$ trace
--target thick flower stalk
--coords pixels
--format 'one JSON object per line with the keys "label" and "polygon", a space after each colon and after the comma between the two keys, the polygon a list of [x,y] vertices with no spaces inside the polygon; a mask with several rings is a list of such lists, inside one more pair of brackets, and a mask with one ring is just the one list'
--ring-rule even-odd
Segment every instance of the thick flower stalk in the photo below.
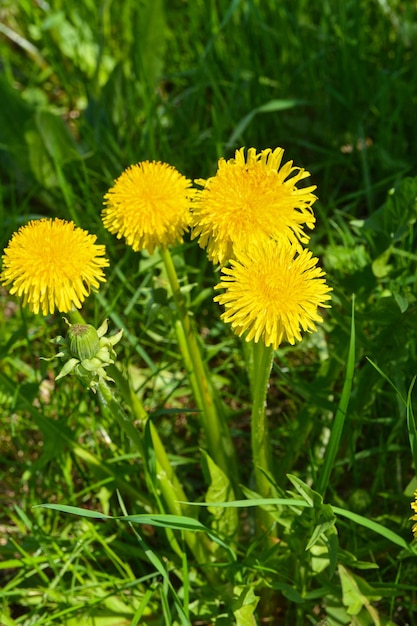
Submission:
{"label": "thick flower stalk", "polygon": [[97,290],[100,283],[106,280],[102,269],[110,264],[104,256],[106,247],[96,244],[96,237],[72,223],[59,219],[41,219],[32,221],[15,232],[4,252],[2,259],[2,271],[0,275],[0,282],[9,288],[10,293],[23,298],[23,304],[28,306],[36,315],[40,310],[44,316],[56,310],[66,313],[75,308],[81,308],[83,302],[92,290]]}
{"label": "thick flower stalk", "polygon": [[191,221],[190,205],[194,192],[191,181],[182,175],[172,166],[166,163],[145,161],[128,167],[120,176],[104,197],[105,205],[102,215],[104,226],[119,239],[123,237],[135,252],[146,248],[151,255],[156,246],[168,246],[182,241],[184,233],[188,230]]}
{"label": "thick flower stalk", "polygon": [[316,330],[316,322],[321,322],[322,318],[318,311],[318,307],[330,307],[327,303],[331,289],[324,280],[324,273],[317,265],[317,258],[313,257],[311,252],[305,249],[299,253],[294,245],[286,243],[277,244],[270,239],[251,246],[246,252],[241,251],[236,253],[236,260],[231,260],[230,267],[223,267],[221,281],[214,287],[225,291],[213,299],[226,308],[221,317],[226,323],[230,323],[233,330],[239,337],[245,334],[246,341],[253,340],[256,344],[259,340],[276,350],[283,340],[292,344],[302,339],[302,332],[311,332]]}
{"label": "thick flower stalk", "polygon": [[206,249],[209,259],[214,263],[223,265],[253,244],[271,239],[280,242],[291,242],[299,248],[310,240],[303,228],[314,228],[315,218],[311,207],[317,197],[312,193],[316,186],[297,187],[298,183],[309,176],[309,172],[293,165],[292,160],[281,166],[284,150],[280,148],[264,150],[257,154],[255,148],[248,149],[246,159],[243,147],[230,160],[220,159],[216,175],[206,180],[195,181],[204,188],[198,192],[193,203],[192,239],[197,238],[200,246]]}
{"label": "thick flower stalk", "polygon": [[415,538],[417,538],[417,489],[414,493],[414,502],[411,503],[411,508],[414,512],[414,515],[409,518],[415,522],[412,527],[412,531]]}

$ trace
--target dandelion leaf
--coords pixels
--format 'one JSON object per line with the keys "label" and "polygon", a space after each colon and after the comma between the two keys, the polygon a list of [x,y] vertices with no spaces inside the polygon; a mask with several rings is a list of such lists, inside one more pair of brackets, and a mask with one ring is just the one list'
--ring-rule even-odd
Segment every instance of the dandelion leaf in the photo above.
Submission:
{"label": "dandelion leaf", "polygon": [[242,588],[238,587],[234,589],[235,594],[238,594],[232,605],[233,614],[236,620],[236,626],[256,626],[257,622],[254,615],[254,612],[258,603],[259,599],[254,593],[253,588],[249,586],[246,586]]}
{"label": "dandelion leaf", "polygon": [[[230,501],[234,499],[234,494],[232,486],[226,474],[219,468],[205,451],[202,451],[203,468],[209,487],[206,494],[206,502],[216,502],[220,503]],[[237,509],[230,507],[225,508],[221,507],[211,506],[207,509],[213,515],[212,529],[222,536],[231,537],[235,536],[237,528],[238,520]]]}
{"label": "dandelion leaf", "polygon": [[380,626],[380,621],[377,610],[371,605],[371,601],[376,601],[381,599],[381,595],[376,592],[363,578],[355,575],[350,571],[339,564],[338,569],[342,587],[343,599],[343,603],[347,610],[348,614],[354,616],[358,615],[362,609],[366,610],[372,618],[375,625]]}

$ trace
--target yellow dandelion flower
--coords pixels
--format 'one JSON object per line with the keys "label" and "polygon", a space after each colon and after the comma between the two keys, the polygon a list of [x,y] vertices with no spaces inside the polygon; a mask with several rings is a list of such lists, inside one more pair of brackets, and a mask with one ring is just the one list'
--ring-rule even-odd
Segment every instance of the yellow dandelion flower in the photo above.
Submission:
{"label": "yellow dandelion flower", "polygon": [[417,538],[417,489],[414,493],[414,495],[415,501],[411,503],[411,507],[415,514],[414,515],[410,517],[410,519],[416,522],[412,527],[413,536]]}
{"label": "yellow dandelion flower", "polygon": [[317,311],[318,307],[329,307],[326,301],[330,299],[330,288],[326,285],[323,271],[316,265],[318,260],[306,249],[297,252],[296,247],[288,243],[278,244],[269,239],[253,246],[246,252],[239,251],[229,267],[223,267],[221,282],[214,288],[226,291],[213,299],[224,306],[225,310],[221,317],[225,322],[230,323],[234,332],[239,336],[246,333],[245,340],[257,342],[262,339],[267,347],[271,345],[276,350],[284,339],[291,344],[301,340],[301,331],[311,332],[316,330],[315,322],[321,322],[322,318]]}
{"label": "yellow dandelion flower", "polygon": [[102,218],[105,227],[119,238],[124,237],[127,244],[137,251],[145,249],[152,254],[156,246],[166,246],[182,241],[183,235],[190,225],[190,201],[196,190],[191,188],[192,182],[167,163],[145,161],[127,168],[104,197],[106,207],[103,211]]}
{"label": "yellow dandelion flower", "polygon": [[109,265],[108,259],[102,258],[105,253],[105,246],[95,244],[96,237],[72,223],[59,219],[41,219],[31,221],[14,233],[2,257],[2,271],[0,275],[0,282],[4,285],[13,285],[8,289],[12,295],[23,296],[23,302],[36,314],[41,310],[44,316],[56,309],[61,312],[70,312],[74,306],[80,308],[84,300],[89,294],[91,289],[98,289],[100,281],[106,281],[102,268]]}
{"label": "yellow dandelion flower", "polygon": [[240,148],[231,160],[219,159],[217,175],[209,179],[195,181],[204,188],[198,191],[192,207],[193,219],[192,223],[193,229],[192,238],[198,238],[200,247],[206,248],[209,259],[222,265],[235,256],[236,251],[247,249],[251,242],[266,239],[273,239],[277,241],[288,240],[300,247],[300,243],[308,243],[309,237],[303,232],[303,227],[314,228],[315,218],[311,207],[317,197],[313,193],[317,186],[297,188],[296,184],[311,174],[301,168],[293,167],[292,160],[281,166],[284,150],[280,148],[264,150],[257,154],[255,148],[250,148],[245,159],[244,148]]}

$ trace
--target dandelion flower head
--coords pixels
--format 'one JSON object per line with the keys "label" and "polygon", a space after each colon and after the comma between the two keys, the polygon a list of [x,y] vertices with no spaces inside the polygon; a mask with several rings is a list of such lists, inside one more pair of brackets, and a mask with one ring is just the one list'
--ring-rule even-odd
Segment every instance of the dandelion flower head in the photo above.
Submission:
{"label": "dandelion flower head", "polygon": [[124,237],[127,244],[137,251],[145,249],[152,254],[156,246],[166,247],[170,244],[182,242],[184,233],[189,227],[191,218],[190,213],[190,201],[196,190],[191,188],[192,183],[172,166],[166,163],[145,161],[129,167],[124,171],[104,197],[106,207],[103,211],[102,218],[105,227],[119,238]]}
{"label": "dandelion flower head", "polygon": [[417,490],[414,493],[414,498],[415,498],[414,502],[411,503],[411,507],[415,514],[409,518],[412,520],[416,522],[412,527],[412,530],[414,537],[417,537]]}
{"label": "dandelion flower head", "polygon": [[294,167],[292,161],[281,165],[284,152],[283,148],[266,149],[257,154],[255,148],[250,148],[245,159],[244,147],[235,152],[235,157],[227,161],[223,158],[219,160],[217,173],[213,178],[195,181],[204,188],[198,192],[193,204],[193,229],[192,238],[197,238],[201,247],[206,248],[209,259],[222,265],[235,256],[236,251],[247,249],[251,242],[269,239],[280,241],[286,240],[301,247],[300,243],[307,243],[309,238],[302,229],[306,226],[310,229],[314,228],[315,218],[311,207],[317,198],[313,193],[317,186],[298,188],[297,183],[309,176],[309,172],[299,167]]}
{"label": "dandelion flower head", "polygon": [[69,312],[74,307],[80,308],[92,289],[98,289],[99,283],[106,281],[102,268],[109,265],[108,259],[104,258],[105,246],[95,244],[96,237],[72,223],[59,219],[45,219],[33,220],[14,233],[2,257],[2,271],[0,275],[0,282],[5,286],[10,285],[9,290],[12,295],[23,296],[23,304],[28,306],[36,315],[40,310],[44,316],[56,310],[60,312]]}
{"label": "dandelion flower head", "polygon": [[318,307],[329,307],[330,292],[331,288],[326,285],[324,272],[317,266],[317,261],[307,249],[298,250],[295,246],[288,243],[279,244],[271,240],[260,242],[245,252],[240,251],[236,253],[236,259],[230,261],[230,267],[223,267],[221,281],[215,288],[225,290],[213,299],[226,308],[221,317],[226,323],[230,323],[234,332],[239,336],[245,335],[246,341],[262,341],[276,350],[284,339],[291,344],[302,339],[301,332],[311,332],[316,330],[316,322],[321,322],[322,318],[317,311]]}

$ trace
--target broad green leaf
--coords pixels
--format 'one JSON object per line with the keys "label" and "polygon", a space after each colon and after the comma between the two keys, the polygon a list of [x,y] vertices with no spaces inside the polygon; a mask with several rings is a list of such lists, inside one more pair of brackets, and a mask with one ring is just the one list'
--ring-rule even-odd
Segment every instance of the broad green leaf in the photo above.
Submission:
{"label": "broad green leaf", "polygon": [[258,603],[259,599],[255,594],[252,586],[248,585],[242,588],[240,587],[235,587],[234,594],[237,598],[233,601],[232,606],[233,614],[236,620],[236,626],[256,626],[257,622],[254,615],[254,612]]}
{"label": "broad green leaf", "polygon": [[375,277],[379,278],[379,279],[383,278],[389,274],[392,269],[392,265],[389,265],[388,262],[391,256],[392,249],[393,248],[389,247],[372,262],[372,271]]}
{"label": "broad green leaf", "polygon": [[362,608],[366,609],[374,621],[375,626],[380,626],[380,621],[378,613],[375,608],[371,606],[371,601],[379,601],[381,597],[372,587],[361,578],[355,575],[340,564],[338,570],[342,586],[343,598],[343,603],[347,609],[348,615],[358,615]]}
{"label": "broad green leaf", "polygon": [[351,615],[357,615],[364,605],[364,599],[357,586],[352,574],[341,565],[340,564],[338,569],[342,587],[343,595],[343,603],[347,608],[347,612]]}
{"label": "broad green leaf", "polygon": [[[203,468],[210,482],[206,495],[206,502],[224,502],[233,499],[234,495],[233,489],[227,476],[215,463],[207,453],[203,449],[202,454]],[[230,538],[235,537],[238,524],[238,516],[236,508],[224,508],[213,506],[208,506],[208,510],[213,516],[212,528],[221,535]]]}

